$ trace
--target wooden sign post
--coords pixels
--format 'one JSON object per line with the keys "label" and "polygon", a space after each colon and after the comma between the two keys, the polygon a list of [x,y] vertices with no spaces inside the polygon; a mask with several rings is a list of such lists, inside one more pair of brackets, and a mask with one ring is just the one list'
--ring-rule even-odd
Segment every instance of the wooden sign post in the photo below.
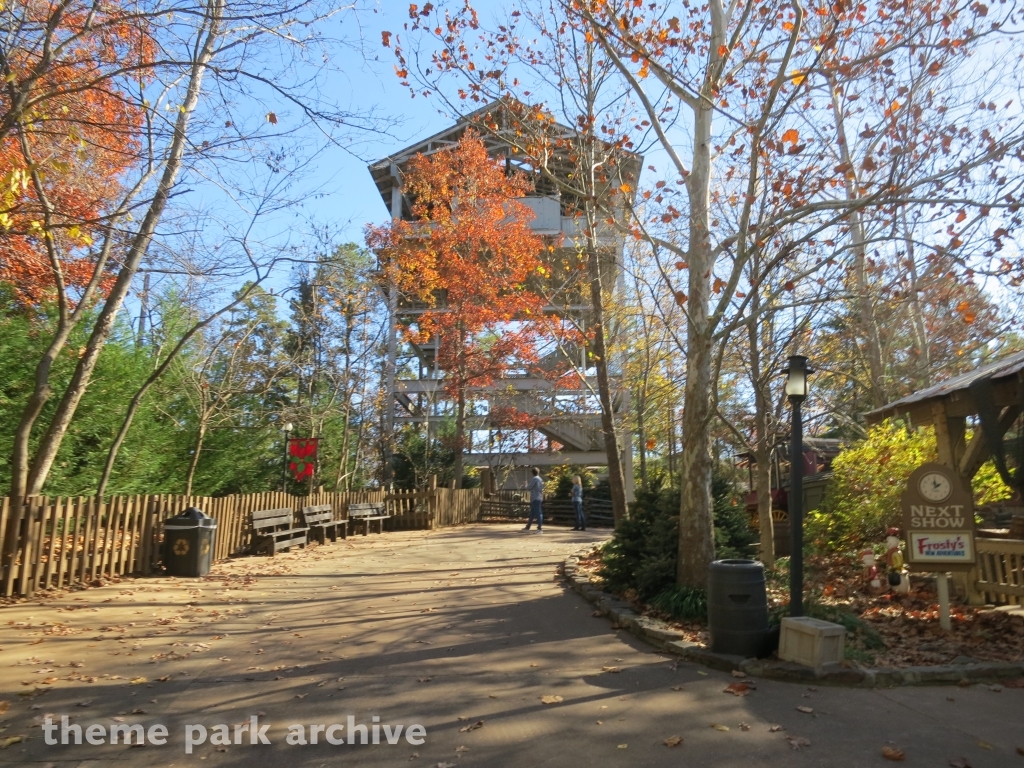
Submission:
{"label": "wooden sign post", "polygon": [[936,573],[941,628],[950,630],[948,572],[972,569],[976,561],[974,512],[972,492],[965,488],[959,476],[953,469],[939,463],[926,463],[913,472],[901,497],[907,552],[906,562],[912,571]]}

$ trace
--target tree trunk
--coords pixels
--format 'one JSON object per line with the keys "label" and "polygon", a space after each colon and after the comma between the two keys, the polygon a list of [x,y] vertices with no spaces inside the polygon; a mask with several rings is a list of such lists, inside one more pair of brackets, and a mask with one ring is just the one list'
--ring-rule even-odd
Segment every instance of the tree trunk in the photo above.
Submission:
{"label": "tree trunk", "polygon": [[466,401],[466,387],[461,387],[458,392],[455,431],[455,453],[453,469],[456,490],[462,488],[465,443]]}
{"label": "tree trunk", "polygon": [[185,496],[191,496],[194,479],[195,474],[204,442],[207,426],[205,417],[201,417],[195,448],[189,466],[186,479]]}
{"label": "tree trunk", "polygon": [[638,447],[640,466],[640,478],[641,486],[646,488],[648,480],[647,477],[647,467],[646,430],[645,425],[644,410],[646,406],[645,387],[641,387],[637,397],[637,425]]}
{"label": "tree trunk", "polygon": [[[710,240],[711,142],[714,98],[711,78],[709,74],[702,88],[702,98],[694,107],[693,166],[686,183],[689,205],[689,267],[686,338],[687,349],[680,468],[681,503],[679,529],[677,582],[682,586],[706,589],[708,568],[714,558],[713,507],[711,488],[713,467],[710,433],[713,389],[718,385],[713,379],[713,334],[709,314],[713,265]],[[718,18],[719,8],[712,11],[713,21],[711,47],[716,49],[719,39],[724,40],[724,19]]]}
{"label": "tree trunk", "polygon": [[[40,494],[67,430],[88,385],[99,357],[125,299],[141,260],[145,256],[174,186],[187,145],[187,130],[192,113],[198,102],[206,70],[215,53],[215,44],[221,33],[221,18],[224,0],[211,0],[204,23],[202,47],[193,63],[185,96],[177,117],[166,163],[156,190],[139,228],[121,262],[122,266],[97,319],[83,353],[45,434],[42,438],[30,467],[28,463],[28,442],[33,425],[46,399],[30,398],[16,435],[12,471],[12,496]],[[50,389],[47,382],[44,389],[47,398]],[[27,474],[27,483],[21,479]]]}
{"label": "tree trunk", "polygon": [[931,371],[930,344],[922,306],[920,298],[920,283],[917,267],[913,238],[904,211],[902,222],[905,242],[907,249],[907,261],[910,279],[909,293],[910,297],[910,310],[917,349],[918,377],[917,388],[925,388],[931,385]]}
{"label": "tree trunk", "polygon": [[598,395],[601,408],[601,421],[608,471],[614,522],[616,526],[627,516],[627,507],[623,466],[616,429],[614,405],[608,366],[605,330],[605,313],[600,270],[600,255],[597,249],[591,248],[588,257],[589,275],[590,279],[593,338],[593,357],[597,375]]}
{"label": "tree trunk", "polygon": [[772,443],[770,424],[770,391],[769,380],[763,369],[761,336],[762,332],[760,285],[761,278],[759,254],[755,254],[751,261],[751,281],[753,285],[750,311],[752,320],[747,324],[750,355],[750,377],[754,392],[755,440],[751,452],[756,463],[756,484],[760,538],[760,553],[762,562],[770,568],[775,562],[773,521],[771,517],[772,503],[770,484],[770,458]]}
{"label": "tree trunk", "polygon": [[[854,257],[854,275],[856,298],[856,317],[863,353],[866,359],[870,379],[868,387],[872,405],[877,408],[886,404],[885,369],[880,335],[868,272],[866,237],[860,212],[852,209],[847,217]],[[830,80],[831,105],[837,128],[837,142],[842,163],[849,168],[844,175],[844,187],[847,200],[853,203],[859,196],[859,186],[846,135],[844,117],[839,99],[840,94],[834,81]]]}

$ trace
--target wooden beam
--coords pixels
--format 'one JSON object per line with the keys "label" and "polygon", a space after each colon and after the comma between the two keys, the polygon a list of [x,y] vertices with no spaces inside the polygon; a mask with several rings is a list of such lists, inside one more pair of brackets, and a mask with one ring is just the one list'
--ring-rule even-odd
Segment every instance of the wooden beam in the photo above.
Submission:
{"label": "wooden beam", "polygon": [[[982,464],[991,456],[980,425],[975,431],[963,455],[959,461],[959,473],[968,483],[976,475]],[[1020,414],[1020,407],[1014,404],[1003,409],[998,422],[998,433],[1001,439],[1012,426]]]}
{"label": "wooden beam", "polygon": [[959,469],[954,459],[954,450],[945,408],[943,401],[939,400],[931,403],[931,414],[936,436],[938,458],[938,462],[955,470]]}

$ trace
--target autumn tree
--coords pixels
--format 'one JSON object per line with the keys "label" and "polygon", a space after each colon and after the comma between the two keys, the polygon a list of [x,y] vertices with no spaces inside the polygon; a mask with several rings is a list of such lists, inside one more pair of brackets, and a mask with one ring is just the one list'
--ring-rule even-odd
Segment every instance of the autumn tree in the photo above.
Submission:
{"label": "autumn tree", "polygon": [[543,295],[529,287],[530,278],[544,271],[540,256],[546,243],[531,230],[532,211],[518,199],[532,190],[524,176],[506,174],[503,162],[490,157],[482,140],[470,130],[454,149],[413,157],[403,177],[403,192],[411,202],[414,221],[396,220],[385,226],[367,228],[367,244],[379,254],[385,277],[404,300],[423,307],[423,311],[405,332],[409,339],[423,343],[435,340],[438,366],[443,372],[443,387],[455,404],[455,483],[461,487],[467,413],[473,390],[490,385],[512,369],[528,367],[537,361],[537,345],[548,329]]}
{"label": "autumn tree", "polygon": [[[321,22],[343,9],[315,0],[302,0],[286,7],[254,0],[234,4],[221,0],[116,4],[66,0],[54,3],[19,2],[5,5],[1,11],[11,32],[0,45],[0,61],[6,74],[0,140],[13,191],[5,202],[12,234],[6,248],[34,249],[32,291],[24,295],[26,302],[45,295],[57,309],[50,342],[36,365],[34,385],[25,402],[13,440],[11,495],[15,500],[41,491],[144,259],[166,273],[234,281],[261,256],[245,244],[246,224],[228,233],[224,240],[242,244],[231,262],[210,249],[203,263],[177,263],[172,234],[159,231],[164,217],[183,214],[182,183],[212,179],[228,200],[269,209],[266,200],[279,190],[271,180],[290,162],[301,162],[282,149],[292,131],[279,126],[286,112],[251,110],[252,98],[290,110],[295,124],[315,122],[329,138],[370,124],[322,99],[309,99],[315,83],[290,64],[330,42]],[[56,392],[50,373],[76,327],[88,318],[88,333],[69,381]],[[2,253],[6,279],[16,279],[17,253]],[[274,74],[260,54],[272,45],[282,65]],[[228,172],[240,160],[247,170],[234,176]],[[183,221],[210,221],[194,214]]]}

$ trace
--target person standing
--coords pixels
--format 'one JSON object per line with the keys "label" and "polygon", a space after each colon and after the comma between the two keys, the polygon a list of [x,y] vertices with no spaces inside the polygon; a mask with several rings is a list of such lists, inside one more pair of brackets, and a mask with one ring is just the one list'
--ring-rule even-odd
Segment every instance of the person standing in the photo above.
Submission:
{"label": "person standing", "polygon": [[586,520],[583,510],[583,502],[581,477],[577,475],[573,477],[573,482],[571,499],[576,519],[576,524],[573,530],[586,530]]}
{"label": "person standing", "polygon": [[527,486],[530,496],[530,510],[527,524],[524,530],[530,530],[533,521],[536,516],[537,522],[537,532],[542,533],[543,517],[542,503],[543,501],[543,483],[538,469],[534,468],[532,471],[532,476]]}

